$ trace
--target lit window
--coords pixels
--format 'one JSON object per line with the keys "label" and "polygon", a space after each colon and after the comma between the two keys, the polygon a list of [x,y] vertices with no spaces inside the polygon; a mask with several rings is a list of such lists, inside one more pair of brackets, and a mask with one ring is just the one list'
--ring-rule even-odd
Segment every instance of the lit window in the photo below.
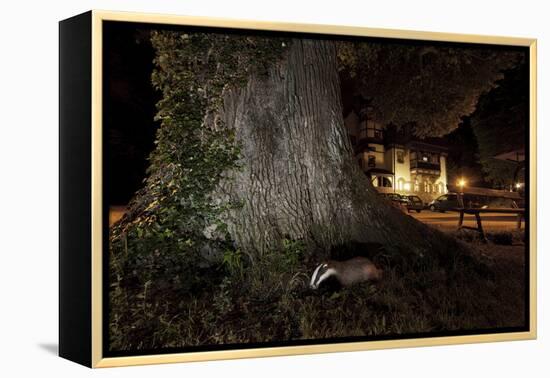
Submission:
{"label": "lit window", "polygon": [[379,185],[377,186],[389,188],[393,187],[391,180],[392,179],[383,176],[379,176],[381,177],[378,177],[379,183],[378,183]]}

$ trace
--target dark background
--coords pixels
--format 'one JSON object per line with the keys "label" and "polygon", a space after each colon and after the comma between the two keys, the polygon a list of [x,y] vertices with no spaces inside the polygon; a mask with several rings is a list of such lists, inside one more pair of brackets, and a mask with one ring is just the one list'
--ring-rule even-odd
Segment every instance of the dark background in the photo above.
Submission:
{"label": "dark background", "polygon": [[153,68],[154,51],[149,38],[149,29],[135,26],[137,24],[117,22],[106,22],[104,28],[104,130],[107,141],[105,155],[106,163],[104,167],[109,189],[109,205],[126,205],[136,191],[141,187],[148,163],[147,159],[152,149],[156,131],[159,125],[154,119],[156,111],[156,104],[160,99],[160,93],[154,89],[151,83],[151,75]]}

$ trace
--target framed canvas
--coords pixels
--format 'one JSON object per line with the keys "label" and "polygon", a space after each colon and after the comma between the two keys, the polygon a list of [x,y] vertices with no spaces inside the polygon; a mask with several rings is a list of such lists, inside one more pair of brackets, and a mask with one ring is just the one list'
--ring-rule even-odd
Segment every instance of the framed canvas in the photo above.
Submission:
{"label": "framed canvas", "polygon": [[163,15],[91,11],[60,22],[60,200],[59,355],[88,367],[99,367],[529,339],[536,336],[536,39],[450,34],[325,25],[277,23]]}

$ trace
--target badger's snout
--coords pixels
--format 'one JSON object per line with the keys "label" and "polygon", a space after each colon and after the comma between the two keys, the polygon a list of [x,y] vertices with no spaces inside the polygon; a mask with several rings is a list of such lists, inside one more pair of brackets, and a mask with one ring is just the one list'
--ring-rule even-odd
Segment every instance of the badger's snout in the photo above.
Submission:
{"label": "badger's snout", "polygon": [[322,263],[317,266],[313,273],[309,284],[310,288],[314,290],[318,289],[319,285],[326,277],[329,269],[328,270],[328,266],[326,263]]}

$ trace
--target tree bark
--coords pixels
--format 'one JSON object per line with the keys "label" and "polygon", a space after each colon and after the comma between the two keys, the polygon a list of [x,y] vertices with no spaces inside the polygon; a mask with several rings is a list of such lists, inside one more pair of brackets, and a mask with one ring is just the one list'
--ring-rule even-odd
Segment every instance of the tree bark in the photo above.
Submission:
{"label": "tree bark", "polygon": [[325,252],[332,246],[351,241],[389,244],[420,243],[425,247],[427,242],[421,235],[426,234],[426,227],[388,204],[378,196],[375,189],[354,160],[351,145],[344,126],[335,44],[331,41],[302,39],[293,39],[283,61],[273,65],[267,75],[253,75],[243,89],[225,91],[223,117],[227,126],[235,129],[238,140],[242,147],[241,170],[230,174],[231,178],[223,183],[223,191],[233,199],[241,202],[243,206],[229,213],[226,221],[232,236],[241,249],[261,254],[278,247],[283,238],[302,239],[311,247]]}

